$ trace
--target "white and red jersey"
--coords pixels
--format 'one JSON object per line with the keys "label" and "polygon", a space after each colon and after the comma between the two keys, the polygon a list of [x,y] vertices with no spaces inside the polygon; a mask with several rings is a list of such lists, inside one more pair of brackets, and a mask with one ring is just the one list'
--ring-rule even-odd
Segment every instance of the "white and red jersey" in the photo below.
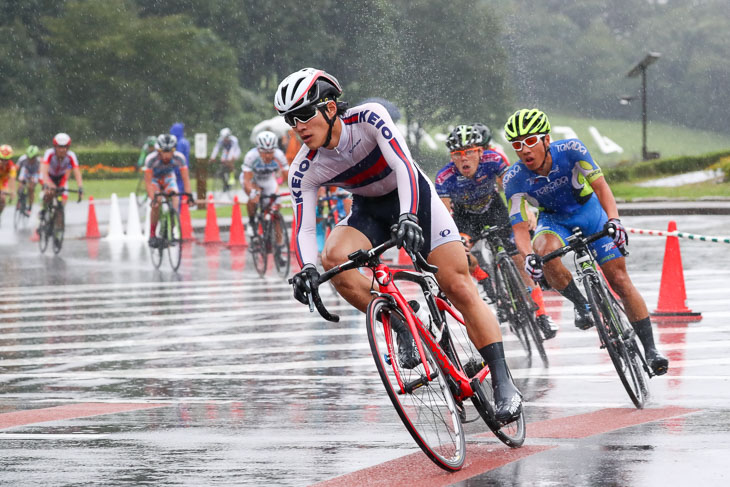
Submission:
{"label": "white and red jersey", "polygon": [[[302,264],[315,263],[317,258],[316,221],[317,191],[320,186],[337,186],[362,197],[375,198],[382,197],[397,189],[401,213],[417,213],[419,204],[419,190],[417,174],[421,171],[413,160],[402,135],[383,106],[376,103],[368,103],[347,110],[341,118],[342,130],[337,148],[310,150],[304,145],[291,164],[288,181],[296,220],[296,253]],[[435,193],[434,185],[429,181],[430,188]]]}
{"label": "white and red jersey", "polygon": [[42,164],[48,165],[48,175],[57,178],[65,174],[68,170],[79,167],[78,159],[74,152],[68,149],[66,156],[61,160],[56,156],[55,149],[51,148],[46,151],[44,155]]}

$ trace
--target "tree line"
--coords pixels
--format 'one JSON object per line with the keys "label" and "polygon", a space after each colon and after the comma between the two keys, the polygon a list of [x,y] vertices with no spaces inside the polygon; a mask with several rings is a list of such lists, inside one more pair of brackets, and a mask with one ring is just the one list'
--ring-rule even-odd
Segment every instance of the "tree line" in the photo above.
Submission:
{"label": "tree line", "polygon": [[305,4],[295,0],[154,0],[24,0],[0,2],[0,140],[41,143],[62,129],[83,143],[142,141],[143,136],[165,130],[175,121],[183,121],[190,130],[212,133],[226,125],[245,135],[255,123],[273,116],[272,97],[278,82],[290,72],[308,66],[322,67],[338,77],[346,91],[343,98],[354,104],[367,97],[380,96],[395,102],[409,121],[418,126],[483,121],[497,128],[517,105],[534,104],[562,112],[621,118],[638,118],[638,106],[619,106],[618,96],[638,93],[638,80],[625,78],[628,71],[647,51],[662,51],[662,59],[650,68],[650,118],[701,128],[717,129],[724,118],[715,107],[727,106],[730,36],[722,0],[655,1],[651,0],[450,0],[311,0]]}

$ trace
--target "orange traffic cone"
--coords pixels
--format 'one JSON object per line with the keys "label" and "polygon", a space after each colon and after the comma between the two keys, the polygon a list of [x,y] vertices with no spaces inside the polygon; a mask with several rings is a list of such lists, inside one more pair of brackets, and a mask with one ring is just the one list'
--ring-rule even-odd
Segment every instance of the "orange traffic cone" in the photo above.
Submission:
{"label": "orange traffic cone", "polygon": [[93,196],[89,196],[88,214],[86,232],[85,238],[101,238],[99,230],[98,223],[95,211]]}
{"label": "orange traffic cone", "polygon": [[32,242],[36,242],[40,241],[40,237],[37,229],[35,229],[31,235],[30,240]]}
{"label": "orange traffic cone", "polygon": [[229,242],[228,247],[239,246],[245,246],[247,245],[238,197],[234,195],[234,200],[232,212],[232,218],[230,228]]}
{"label": "orange traffic cone", "polygon": [[[678,236],[667,236],[657,309],[651,314],[653,318],[669,321],[701,321],[701,313],[692,312],[686,305],[686,291]],[[677,230],[676,221],[670,221],[668,225],[668,232],[673,232]]]}
{"label": "orange traffic cone", "polygon": [[181,236],[184,241],[188,241],[193,239],[192,221],[188,202],[183,200],[180,206],[180,216]]}
{"label": "orange traffic cone", "polygon": [[217,243],[221,243],[221,242],[215,209],[213,201],[213,195],[211,194],[208,199],[206,217],[206,223],[204,239],[204,244]]}

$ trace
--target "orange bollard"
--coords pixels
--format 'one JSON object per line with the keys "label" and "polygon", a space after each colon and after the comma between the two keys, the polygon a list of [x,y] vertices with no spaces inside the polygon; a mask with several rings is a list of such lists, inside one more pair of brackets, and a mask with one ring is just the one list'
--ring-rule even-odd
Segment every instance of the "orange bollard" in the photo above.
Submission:
{"label": "orange bollard", "polygon": [[234,200],[232,212],[232,218],[230,228],[229,242],[228,247],[239,246],[245,246],[247,245],[240,207],[238,197],[234,195]]}
{"label": "orange bollard", "polygon": [[213,201],[213,195],[211,194],[208,199],[206,215],[206,224],[203,244],[215,243],[221,243],[221,242],[215,209]]}
{"label": "orange bollard", "polygon": [[193,240],[193,233],[191,216],[188,201],[182,201],[180,207],[180,216],[181,236],[184,242],[185,241]]}
{"label": "orange bollard", "polygon": [[94,238],[101,238],[100,234],[94,205],[94,201],[93,196],[89,196],[89,201],[87,222],[86,233],[85,238],[89,239]]}
{"label": "orange bollard", "polygon": [[[657,309],[650,315],[654,318],[664,321],[701,321],[701,313],[692,312],[686,305],[686,293],[680,249],[678,236],[667,236]],[[668,232],[673,232],[677,230],[676,221],[670,221],[668,225]]]}

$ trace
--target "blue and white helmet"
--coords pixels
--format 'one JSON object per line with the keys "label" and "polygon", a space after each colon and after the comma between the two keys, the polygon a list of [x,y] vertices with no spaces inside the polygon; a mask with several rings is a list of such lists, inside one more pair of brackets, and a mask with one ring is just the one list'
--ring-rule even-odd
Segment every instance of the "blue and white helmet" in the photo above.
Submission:
{"label": "blue and white helmet", "polygon": [[270,131],[261,131],[256,137],[256,144],[258,149],[265,150],[272,150],[277,148],[277,135]]}

